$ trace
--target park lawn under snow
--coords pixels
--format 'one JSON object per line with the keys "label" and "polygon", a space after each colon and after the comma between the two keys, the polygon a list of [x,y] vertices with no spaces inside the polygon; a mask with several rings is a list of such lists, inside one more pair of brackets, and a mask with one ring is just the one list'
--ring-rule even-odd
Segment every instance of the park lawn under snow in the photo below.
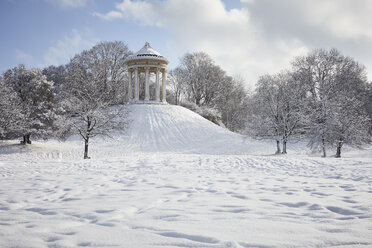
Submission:
{"label": "park lawn under snow", "polygon": [[275,143],[254,141],[232,133],[211,123],[192,112],[178,106],[148,105],[132,106],[130,129],[124,134],[116,134],[114,140],[94,139],[90,148],[91,160],[82,160],[83,142],[79,140],[35,142],[30,146],[24,147],[13,141],[0,142],[0,247],[368,247],[372,246],[372,149],[360,150],[347,149],[342,159],[324,158],[308,155],[302,144],[290,144],[289,155],[283,156],[271,155],[275,148]]}

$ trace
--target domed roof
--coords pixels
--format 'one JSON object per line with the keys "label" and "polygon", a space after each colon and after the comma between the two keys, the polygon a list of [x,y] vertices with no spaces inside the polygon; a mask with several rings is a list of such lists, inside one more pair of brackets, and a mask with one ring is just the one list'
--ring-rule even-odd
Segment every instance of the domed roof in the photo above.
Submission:
{"label": "domed roof", "polygon": [[145,55],[154,56],[161,56],[160,53],[153,49],[149,43],[147,42],[146,42],[143,48],[142,48],[137,52],[133,55],[138,56],[147,56]]}
{"label": "domed roof", "polygon": [[142,59],[156,59],[163,60],[168,62],[168,60],[158,52],[152,48],[150,44],[147,41],[144,46],[137,52],[127,58],[127,61],[131,60]]}

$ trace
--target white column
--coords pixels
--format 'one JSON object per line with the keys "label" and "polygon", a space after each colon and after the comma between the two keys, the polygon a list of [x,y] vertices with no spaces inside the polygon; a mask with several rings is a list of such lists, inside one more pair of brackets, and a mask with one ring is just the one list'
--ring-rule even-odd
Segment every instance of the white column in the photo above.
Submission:
{"label": "white column", "polygon": [[145,85],[145,101],[149,101],[149,67],[146,67],[145,70],[145,75],[146,73],[145,78],[146,78]]}
{"label": "white column", "polygon": [[159,103],[160,99],[160,90],[159,75],[159,69],[157,69],[156,72],[156,89],[155,87],[156,101],[158,101]]}
{"label": "white column", "polygon": [[132,71],[129,71],[129,78],[128,93],[128,101],[131,102],[132,100]]}
{"label": "white column", "polygon": [[138,101],[139,99],[139,81],[138,68],[136,68],[135,71],[135,101]]}
{"label": "white column", "polygon": [[164,102],[165,104],[166,100],[166,71],[165,68],[162,72],[162,102]]}
{"label": "white column", "polygon": [[137,87],[138,89],[137,94],[137,98],[139,101],[140,93],[140,78],[141,80],[140,75],[141,73],[138,69],[138,74]]}

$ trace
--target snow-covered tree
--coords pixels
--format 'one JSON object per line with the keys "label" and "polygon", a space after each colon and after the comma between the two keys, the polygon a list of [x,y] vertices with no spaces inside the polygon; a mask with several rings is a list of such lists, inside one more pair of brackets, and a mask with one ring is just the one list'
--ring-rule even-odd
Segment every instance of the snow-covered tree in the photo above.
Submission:
{"label": "snow-covered tree", "polygon": [[42,72],[47,78],[48,81],[53,81],[54,85],[54,91],[56,95],[55,100],[55,101],[59,102],[62,97],[63,99],[63,95],[62,93],[64,85],[67,79],[67,69],[65,65],[61,65],[57,67],[52,65],[43,69]]}
{"label": "snow-covered tree", "polygon": [[370,142],[371,138],[368,134],[368,131],[371,121],[368,116],[363,107],[363,102],[356,98],[347,94],[343,94],[338,96],[338,101],[334,102],[331,109],[332,121],[331,119],[330,127],[329,142],[336,147],[336,157],[341,157],[341,150],[344,144],[359,147],[364,144]]}
{"label": "snow-covered tree", "polygon": [[[182,99],[182,105],[193,108],[191,102],[204,109],[203,113],[209,113],[207,117],[217,123],[223,124],[231,130],[236,131],[241,131],[244,127],[245,106],[247,97],[247,92],[243,84],[242,80],[238,80],[226,75],[225,71],[215,64],[209,55],[203,52],[186,53],[181,59],[180,65],[171,72],[169,83],[173,97],[168,100],[172,100],[178,105]],[[216,116],[209,115],[216,112]]]}
{"label": "snow-covered tree", "polygon": [[10,134],[10,130],[14,129],[17,125],[16,120],[16,107],[17,107],[19,103],[19,99],[17,98],[16,94],[10,87],[5,84],[3,78],[0,77],[0,138],[5,138],[9,136]]}
{"label": "snow-covered tree", "polygon": [[63,117],[59,122],[61,127],[59,131],[63,134],[68,130],[81,136],[84,141],[84,159],[89,158],[88,153],[89,142],[90,138],[99,135],[110,136],[111,131],[124,129],[127,123],[127,111],[124,107],[114,106],[117,102],[115,95],[115,91],[110,90],[110,87],[106,87],[100,83],[101,75],[98,73],[93,73],[91,69],[86,67],[85,63],[81,64],[79,59],[72,59],[68,67],[67,87],[65,89],[65,99],[61,103],[61,116]]}
{"label": "snow-covered tree", "polygon": [[54,115],[53,112],[53,101],[54,97],[53,88],[53,82],[48,81],[39,68],[30,69],[26,69],[24,65],[20,65],[4,72],[4,82],[15,94],[17,101],[17,105],[12,109],[13,113],[12,124],[9,131],[15,135],[23,135],[23,144],[31,144],[30,138],[30,134],[41,137],[46,137],[51,134]]}
{"label": "snow-covered tree", "polygon": [[228,76],[226,76],[223,84],[221,94],[217,97],[215,102],[215,106],[221,113],[221,119],[225,126],[230,130],[236,132],[243,132],[246,122],[247,110],[248,98],[249,94],[247,89],[245,88],[243,79],[238,77],[233,78]]}
{"label": "snow-covered tree", "polygon": [[277,84],[275,84],[275,80],[274,76],[269,75],[265,75],[260,77],[256,86],[255,93],[250,101],[249,114],[246,132],[253,137],[262,138],[274,139],[276,142],[276,148],[277,146],[276,154],[281,153],[280,143],[282,130],[280,128],[280,105],[279,88]]}
{"label": "snow-covered tree", "polygon": [[90,159],[88,152],[90,139],[98,135],[103,136],[110,136],[116,130],[124,130],[128,123],[127,116],[128,110],[122,105],[113,106],[109,107],[110,104],[101,102],[91,102],[91,99],[87,98],[83,98],[80,96],[72,96],[62,102],[62,106],[66,113],[60,117],[59,122],[62,128],[58,131],[63,135],[66,133],[79,134],[84,141],[84,159]]}
{"label": "snow-covered tree", "polygon": [[[101,97],[104,101],[114,103],[122,103],[128,101],[127,92],[128,79],[127,68],[125,62],[126,59],[131,53],[126,45],[123,42],[116,41],[112,42],[101,42],[99,43],[89,50],[84,51],[72,58],[70,62],[67,66],[69,72],[69,81],[73,80],[77,81],[84,77],[97,87],[100,91]],[[76,78],[70,78],[76,75]],[[70,73],[73,69],[73,74]],[[84,73],[86,75],[79,75]]]}
{"label": "snow-covered tree", "polygon": [[[314,149],[320,149],[325,157],[327,146],[337,145],[337,156],[340,156],[342,144],[347,143],[351,145],[365,142],[359,136],[369,136],[364,130],[369,129],[361,126],[368,125],[364,120],[367,113],[355,110],[359,109],[364,110],[364,108],[359,104],[367,99],[365,95],[367,82],[365,68],[350,58],[342,55],[335,48],[329,51],[323,50],[316,50],[306,56],[296,58],[293,64],[293,68],[298,81],[302,82],[308,89],[308,95],[309,107],[312,111],[309,115],[311,118],[309,135],[310,139],[309,145]],[[357,129],[355,120],[361,120]],[[358,129],[359,132],[352,132],[352,130],[356,131]],[[347,129],[345,125],[350,125]]]}
{"label": "snow-covered tree", "polygon": [[[372,82],[367,83],[366,96],[364,103],[364,107],[370,119],[372,120]],[[370,123],[369,132],[369,133],[372,137],[372,123]]]}
{"label": "snow-covered tree", "polygon": [[[274,75],[266,75],[259,78],[255,94],[252,100],[253,105],[249,119],[248,132],[257,137],[275,139],[277,146],[277,153],[287,154],[287,142],[291,139],[299,139],[304,132],[306,127],[305,101],[306,91],[302,84],[293,79],[293,75],[289,72],[284,72]],[[282,141],[282,152],[280,149],[280,141]]]}
{"label": "snow-covered tree", "polygon": [[219,66],[215,65],[213,61],[210,56],[205,53],[201,52],[191,53],[193,54],[187,53],[181,59],[181,64],[177,69],[179,74],[186,86],[187,90],[188,100],[195,103],[199,106],[205,105],[208,106],[213,106],[215,99],[223,92],[221,92],[223,81],[224,81],[225,73]]}
{"label": "snow-covered tree", "polygon": [[293,74],[287,71],[287,72],[277,74],[277,80],[279,87],[280,102],[281,102],[279,110],[280,130],[282,130],[282,140],[283,146],[282,153],[286,154],[287,153],[286,149],[289,139],[300,139],[307,130],[308,119],[308,115],[309,111],[306,102],[306,87],[300,82],[293,79]]}
{"label": "snow-covered tree", "polygon": [[176,69],[170,71],[167,78],[167,84],[169,87],[171,91],[171,96],[172,94],[175,104],[177,105],[180,103],[182,95],[184,94],[185,90],[186,87],[184,78],[183,77],[185,76],[183,72],[180,68],[176,68]]}

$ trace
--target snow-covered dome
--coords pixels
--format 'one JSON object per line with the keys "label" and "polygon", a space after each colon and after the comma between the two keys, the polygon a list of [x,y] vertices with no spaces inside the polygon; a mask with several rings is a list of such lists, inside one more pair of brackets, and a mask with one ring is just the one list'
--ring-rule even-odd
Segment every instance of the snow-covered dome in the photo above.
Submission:
{"label": "snow-covered dome", "polygon": [[168,63],[168,60],[158,52],[154,49],[153,49],[149,43],[150,42],[146,42],[145,44],[139,51],[132,55],[127,58],[127,61],[141,59],[157,59],[165,61]]}

